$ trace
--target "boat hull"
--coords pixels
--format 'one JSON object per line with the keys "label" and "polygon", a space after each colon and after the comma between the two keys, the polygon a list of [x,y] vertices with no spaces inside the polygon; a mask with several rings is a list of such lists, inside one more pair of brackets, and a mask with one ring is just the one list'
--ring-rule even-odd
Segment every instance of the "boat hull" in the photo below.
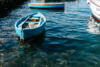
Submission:
{"label": "boat hull", "polygon": [[64,4],[34,4],[30,3],[28,4],[29,8],[41,8],[39,9],[43,8],[41,9],[45,8],[44,9],[57,8],[61,9],[62,8],[63,9],[64,8]]}
{"label": "boat hull", "polygon": [[92,1],[94,0],[88,0],[88,3],[91,9],[92,13],[96,20],[97,19],[99,22],[100,20],[100,6],[97,4],[95,4],[97,3]]}
{"label": "boat hull", "polygon": [[[27,17],[27,16],[23,18],[22,18],[16,22],[15,27],[16,35],[17,33],[18,37],[22,37],[20,38],[24,40],[26,39],[30,39],[28,38],[34,37],[42,33],[45,29],[46,21],[45,17],[41,14],[41,17],[44,18],[44,22],[42,22],[42,23],[39,27],[33,28],[29,29],[31,28],[23,28],[22,30],[22,27],[18,27],[18,24],[21,23],[21,19],[22,20]],[[34,15],[34,14],[33,13],[33,15]]]}

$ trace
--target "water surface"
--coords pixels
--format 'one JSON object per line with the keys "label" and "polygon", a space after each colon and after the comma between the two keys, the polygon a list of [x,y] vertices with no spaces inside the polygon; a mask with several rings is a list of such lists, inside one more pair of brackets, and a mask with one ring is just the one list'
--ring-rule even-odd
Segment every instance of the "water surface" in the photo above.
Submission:
{"label": "water surface", "polygon": [[92,15],[91,11],[88,4],[87,5],[87,0],[79,0],[79,2],[77,1],[69,1],[65,3],[65,9],[63,10],[57,10],[51,9],[47,10],[43,9],[29,9],[28,7],[28,3],[31,2],[35,2],[33,1],[28,1],[21,5],[17,8],[11,11],[8,15],[3,18],[0,18],[0,40],[5,46],[11,50],[16,49],[19,43],[19,42],[18,38],[15,32],[14,25],[17,20],[29,14],[36,12],[40,12],[44,15],[45,15],[47,20],[46,24],[45,31],[40,37],[34,40],[34,38],[30,40],[26,43],[21,43],[21,45],[18,50],[19,51],[11,52],[7,51],[1,44],[0,47],[0,67],[99,67],[100,65],[100,23],[93,18]]}

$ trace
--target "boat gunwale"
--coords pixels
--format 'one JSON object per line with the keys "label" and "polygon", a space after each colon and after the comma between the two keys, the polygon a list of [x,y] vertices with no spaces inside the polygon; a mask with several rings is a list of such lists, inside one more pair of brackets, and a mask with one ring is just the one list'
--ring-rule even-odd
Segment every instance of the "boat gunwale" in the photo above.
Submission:
{"label": "boat gunwale", "polygon": [[96,17],[96,16],[92,14],[92,15],[94,18],[96,20],[100,22],[100,19]]}
{"label": "boat gunwale", "polygon": [[100,7],[100,6],[95,3],[91,0],[89,1],[91,2],[98,7]]}

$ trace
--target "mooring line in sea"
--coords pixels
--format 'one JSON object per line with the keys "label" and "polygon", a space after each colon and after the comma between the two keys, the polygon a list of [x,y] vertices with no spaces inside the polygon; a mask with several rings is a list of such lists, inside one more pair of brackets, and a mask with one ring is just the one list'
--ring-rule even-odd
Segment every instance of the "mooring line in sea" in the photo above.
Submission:
{"label": "mooring line in sea", "polygon": [[13,52],[17,51],[19,47],[21,42],[22,32],[24,28],[22,27],[20,40],[19,43],[18,47],[14,50],[11,50],[6,47],[5,46],[0,40],[0,43],[5,49],[6,49],[11,52]]}

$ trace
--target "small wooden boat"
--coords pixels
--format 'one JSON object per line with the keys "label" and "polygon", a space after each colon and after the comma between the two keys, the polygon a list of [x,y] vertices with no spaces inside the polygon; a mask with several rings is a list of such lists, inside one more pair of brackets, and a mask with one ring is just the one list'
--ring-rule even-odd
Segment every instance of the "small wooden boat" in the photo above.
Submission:
{"label": "small wooden boat", "polygon": [[87,2],[90,6],[93,16],[99,21],[100,21],[100,0],[87,0]]}
{"label": "small wooden boat", "polygon": [[29,8],[39,8],[48,9],[53,8],[64,9],[64,5],[66,4],[63,3],[30,3],[28,4]]}
{"label": "small wooden boat", "polygon": [[24,17],[19,20],[15,23],[15,28],[16,34],[20,37],[25,40],[26,39],[28,39],[32,37],[37,36],[43,32],[45,28],[46,23],[46,19],[44,15],[38,12],[31,14]]}

